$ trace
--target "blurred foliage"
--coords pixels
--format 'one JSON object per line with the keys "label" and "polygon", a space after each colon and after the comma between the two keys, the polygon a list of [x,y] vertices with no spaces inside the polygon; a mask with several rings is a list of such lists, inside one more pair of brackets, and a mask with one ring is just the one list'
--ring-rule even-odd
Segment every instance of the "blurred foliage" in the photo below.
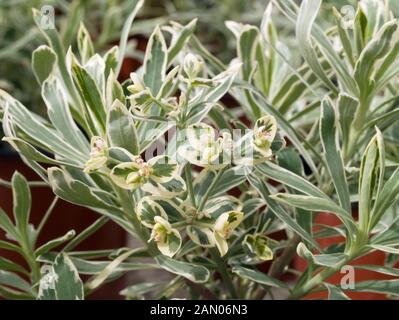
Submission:
{"label": "blurred foliage", "polygon": [[[34,22],[32,16],[32,8],[40,8],[45,5],[54,6],[56,14],[55,23],[63,38],[64,46],[74,45],[72,36],[76,33],[80,22],[83,21],[94,41],[95,50],[102,53],[118,40],[123,22],[128,14],[129,0],[0,0],[0,88],[12,94],[29,108],[42,115],[44,110],[40,95],[40,89],[31,69],[31,54],[34,49],[45,42]],[[265,0],[175,0],[146,0],[144,8],[140,11],[138,19],[131,30],[131,35],[142,35],[147,37],[156,25],[161,25],[173,20],[186,23],[194,18],[198,18],[196,33],[200,41],[207,47],[209,51],[223,61],[230,61],[235,55],[235,42],[230,30],[225,27],[225,21],[230,20],[254,25],[258,25],[262,17],[263,12],[269,1]],[[286,36],[285,44],[294,51],[296,44],[291,42],[293,30],[293,25],[287,25],[286,19],[278,13],[273,19],[281,39]],[[339,9],[351,1],[343,0],[330,0],[323,2],[320,21],[327,23],[332,17],[330,8],[334,6]],[[142,53],[134,50],[135,42],[131,41],[126,55],[142,60]],[[388,0],[393,11],[399,12],[399,5],[397,0]],[[357,1],[352,0],[354,7]]]}
{"label": "blurred foliage", "polygon": [[[40,8],[45,5],[55,6],[56,14],[55,23],[63,36],[64,46],[73,45],[71,35],[75,34],[80,21],[84,21],[87,28],[95,41],[96,50],[101,51],[118,38],[122,23],[127,16],[129,1],[123,0],[89,0],[81,1],[51,0],[1,0],[0,5],[0,87],[12,93],[27,106],[39,112],[42,108],[40,100],[40,91],[31,69],[31,53],[36,47],[45,41],[33,21],[31,12],[32,8]],[[235,43],[230,31],[225,26],[225,21],[230,20],[251,24],[258,24],[261,20],[264,9],[269,1],[259,0],[204,0],[200,1],[174,0],[163,1],[157,0],[147,0],[138,20],[132,29],[132,34],[141,34],[148,35],[157,24],[162,24],[171,19],[185,23],[198,16],[197,34],[202,43],[206,45],[209,50],[223,61],[228,61],[235,55]],[[333,6],[339,7],[348,2],[341,0],[325,1],[325,7],[329,8]],[[275,18],[277,29],[287,29],[284,19]],[[399,9],[399,5],[393,0],[394,7]]]}

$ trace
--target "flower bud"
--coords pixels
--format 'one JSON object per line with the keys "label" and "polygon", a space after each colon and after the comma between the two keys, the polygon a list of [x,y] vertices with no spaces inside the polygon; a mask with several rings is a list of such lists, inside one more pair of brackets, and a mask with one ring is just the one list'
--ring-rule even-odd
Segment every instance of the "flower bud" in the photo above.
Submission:
{"label": "flower bud", "polygon": [[165,255],[169,257],[173,257],[177,252],[180,249],[182,241],[181,237],[179,233],[176,229],[172,228],[169,222],[165,219],[159,216],[154,217],[155,224],[152,229],[151,236],[148,242],[155,241],[160,252]]}
{"label": "flower bud", "polygon": [[271,157],[271,152],[270,148],[273,141],[275,137],[277,130],[277,124],[275,118],[271,116],[264,116],[256,121],[253,136],[253,142],[255,151],[259,152],[263,157]]}
{"label": "flower bud", "polygon": [[217,219],[214,225],[215,239],[216,245],[222,257],[227,253],[228,249],[228,245],[226,240],[230,237],[233,232],[243,220],[244,214],[239,211],[229,211],[231,212],[226,212],[220,215]]}
{"label": "flower bud", "polygon": [[259,259],[263,261],[273,260],[273,252],[269,246],[268,247],[269,242],[272,242],[273,240],[268,238],[268,237],[259,234],[257,235],[247,235],[244,240],[244,245],[248,250],[248,251]]}
{"label": "flower bud", "polygon": [[202,69],[202,61],[195,55],[191,53],[190,53],[185,56],[183,64],[183,69],[189,79],[193,79],[198,76]]}
{"label": "flower bud", "polygon": [[108,158],[107,156],[108,150],[107,144],[105,140],[103,138],[96,136],[94,136],[91,140],[91,146],[90,159],[86,162],[84,172],[89,173],[93,171],[101,169],[106,163]]}

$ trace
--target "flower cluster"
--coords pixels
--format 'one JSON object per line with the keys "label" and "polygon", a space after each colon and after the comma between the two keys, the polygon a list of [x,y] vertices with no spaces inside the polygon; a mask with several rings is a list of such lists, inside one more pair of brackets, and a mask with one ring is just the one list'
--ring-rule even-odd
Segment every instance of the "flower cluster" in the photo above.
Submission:
{"label": "flower cluster", "polygon": [[[157,28],[151,36],[142,69],[131,74],[125,90],[110,74],[105,94],[109,107],[105,121],[105,131],[92,137],[89,158],[84,165],[84,172],[91,175],[100,174],[102,178],[107,177],[113,186],[128,191],[137,202],[135,208],[137,217],[143,226],[151,231],[148,242],[155,243],[161,253],[169,258],[177,255],[184,239],[189,239],[196,244],[205,248],[216,247],[222,256],[227,255],[230,238],[239,235],[239,227],[244,218],[243,204],[235,197],[224,195],[213,196],[206,195],[208,186],[202,179],[208,175],[212,176],[231,167],[248,167],[260,162],[267,161],[272,157],[272,147],[277,131],[277,125],[274,117],[266,115],[257,120],[252,129],[238,129],[239,135],[232,128],[220,132],[207,123],[206,116],[231,86],[241,67],[239,63],[233,63],[224,71],[211,77],[203,59],[199,55],[189,52],[176,57],[180,62],[169,68],[167,61],[167,46],[161,30]],[[168,150],[160,152],[155,156],[146,157],[150,146],[166,133],[170,123],[173,123],[176,143],[175,148],[168,143]],[[247,239],[246,246],[264,259],[271,256],[260,236],[253,241]],[[183,180],[182,169],[187,163],[202,168],[201,174],[193,173],[194,181]],[[197,195],[187,187],[194,183],[196,189],[201,188]],[[204,203],[193,203],[193,197]],[[154,54],[159,61],[152,60]]]}
{"label": "flower cluster", "polygon": [[269,115],[261,118],[256,121],[254,129],[241,136],[241,130],[233,131],[238,133],[237,136],[233,135],[228,131],[222,131],[221,136],[218,136],[217,131],[209,125],[204,123],[193,124],[186,129],[186,136],[185,143],[181,144],[178,150],[180,157],[192,164],[202,167],[214,169],[219,169],[229,164],[242,165],[252,165],[256,163],[262,162],[270,159],[272,155],[272,144],[276,136],[277,130],[277,124],[275,118]]}
{"label": "flower cluster", "polygon": [[[160,252],[169,257],[176,255],[182,244],[182,235],[190,238],[193,242],[202,247],[216,247],[222,256],[228,252],[228,240],[234,233],[244,218],[241,201],[231,196],[222,196],[210,199],[200,208],[193,206],[187,193],[186,181],[180,176],[179,164],[168,156],[163,155],[154,157],[146,161],[140,156],[132,154],[122,147],[109,147],[106,139],[97,136],[92,139],[90,157],[85,166],[85,172],[90,173],[101,171],[106,174],[115,185],[125,190],[134,191],[139,189],[149,195],[141,199],[136,206],[137,217],[145,227],[151,230],[150,242],[155,242]],[[256,161],[266,161],[272,156],[271,146],[276,134],[276,120],[270,116],[264,116],[256,122],[254,129],[239,139],[234,140],[230,132],[222,132],[220,137],[214,128],[203,122],[191,125],[185,130],[186,138],[177,151],[183,161],[205,168],[198,177],[199,181],[208,172],[218,171],[232,164],[240,165],[249,163],[235,157],[237,154],[247,159],[253,156]],[[272,259],[273,255],[263,238],[259,236],[252,238],[246,238],[245,244],[250,251],[262,260]],[[243,149],[246,153],[250,150],[250,154],[244,154]]]}
{"label": "flower cluster", "polygon": [[216,247],[222,256],[228,252],[228,240],[243,220],[244,214],[240,209],[242,206],[238,200],[229,196],[220,197],[210,200],[207,206],[200,212],[196,211],[187,203],[177,199],[167,199],[155,196],[148,196],[141,199],[137,205],[136,209],[137,215],[143,226],[152,229],[150,241],[155,241],[159,249],[163,254],[171,257],[176,254],[180,247],[182,242],[182,238],[181,233],[185,233],[192,241],[202,247]]}

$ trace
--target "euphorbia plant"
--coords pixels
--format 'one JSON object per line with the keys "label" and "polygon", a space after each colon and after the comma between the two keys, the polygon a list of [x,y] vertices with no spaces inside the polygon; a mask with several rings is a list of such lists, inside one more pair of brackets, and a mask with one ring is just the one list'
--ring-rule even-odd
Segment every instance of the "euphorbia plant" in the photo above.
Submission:
{"label": "euphorbia plant", "polygon": [[[156,28],[149,39],[142,67],[121,84],[118,79],[131,22],[142,3],[138,2],[123,29],[120,45],[101,55],[93,52],[89,34],[82,27],[78,36],[78,54],[63,48],[56,30],[42,30],[50,43],[34,52],[34,70],[41,85],[48,119],[34,114],[4,91],[0,95],[0,105],[5,138],[60,198],[92,209],[100,214],[100,218],[75,238],[65,237],[45,245],[46,251],[29,249],[30,285],[15,287],[13,279],[20,279],[15,268],[0,280],[0,287],[19,289],[21,295],[42,299],[83,298],[82,287],[86,295],[124,273],[142,269],[162,269],[176,275],[170,282],[136,283],[122,291],[130,299],[152,292],[154,297],[173,297],[176,290],[185,289],[186,298],[236,298],[257,299],[271,296],[274,288],[285,291],[290,298],[301,298],[310,292],[328,288],[331,298],[348,298],[339,287],[324,283],[328,277],[356,258],[377,249],[397,255],[397,218],[392,214],[399,190],[396,145],[382,135],[397,119],[398,112],[390,93],[394,91],[397,72],[395,65],[399,47],[396,36],[397,23],[371,2],[361,2],[352,34],[343,29],[337,12],[337,25],[326,33],[314,22],[320,5],[320,0],[304,0],[299,9],[292,0],[274,1],[267,8],[260,28],[231,22],[226,23],[237,39],[237,57],[227,67],[208,52],[194,36],[195,20],[184,26],[176,23]],[[77,252],[72,249],[111,219],[141,243],[138,248],[117,248],[113,250]],[[288,51],[278,39],[278,33],[272,22],[272,11],[278,9],[296,24],[296,38],[303,65],[295,67],[281,51]],[[287,271],[295,250],[309,262],[309,267],[292,288],[279,279]],[[336,215],[342,222],[342,226],[314,232],[312,214],[326,211]],[[398,279],[377,283],[358,282],[352,290],[368,290],[398,295]],[[35,247],[34,237],[25,237],[25,242],[11,243],[24,235],[18,228],[20,217],[16,216],[17,234],[2,246],[10,250]],[[345,236],[344,245],[321,249],[317,237],[337,234]],[[397,270],[388,266],[361,266],[391,275],[397,275]],[[271,233],[283,229],[287,231],[288,240],[274,240]],[[229,93],[239,106],[228,109],[223,98]],[[273,259],[268,273],[261,272],[256,266]],[[37,270],[41,263],[47,271],[39,280]],[[358,221],[352,214],[352,205],[360,207]],[[91,274],[84,286],[78,274]],[[11,221],[0,224],[9,235]],[[331,41],[336,36],[343,46],[334,47]],[[151,263],[140,263],[142,256],[152,259]]]}

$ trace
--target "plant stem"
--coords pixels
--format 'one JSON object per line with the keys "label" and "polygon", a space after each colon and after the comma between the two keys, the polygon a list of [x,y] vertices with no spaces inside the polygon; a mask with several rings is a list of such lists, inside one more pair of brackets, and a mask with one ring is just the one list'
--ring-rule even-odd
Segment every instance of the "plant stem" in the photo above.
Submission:
{"label": "plant stem", "polygon": [[39,261],[37,262],[34,250],[27,242],[26,239],[22,239],[19,243],[19,246],[20,244],[22,250],[22,254],[26,261],[28,265],[31,272],[31,278],[30,276],[31,284],[33,285],[37,283],[40,279],[41,278]]}
{"label": "plant stem", "polygon": [[48,208],[39,225],[37,228],[37,235],[39,235],[54,209],[59,199],[56,195],[49,207]]}
{"label": "plant stem", "polygon": [[174,228],[181,228],[186,226],[187,224],[187,222],[185,221],[178,221],[180,222],[173,223],[170,225]]}
{"label": "plant stem", "polygon": [[209,250],[212,257],[212,258],[217,265],[218,270],[223,280],[223,281],[227,288],[230,294],[233,299],[237,299],[239,298],[234,286],[234,285],[229,274],[228,273],[228,269],[223,259],[216,248],[210,248]]}
{"label": "plant stem", "polygon": [[340,264],[339,267],[325,269],[316,275],[311,279],[307,282],[300,288],[289,296],[289,300],[295,300],[299,299],[309,293],[311,290],[319,285],[324,282],[324,280],[328,278],[338,271],[346,262],[346,260],[344,264]]}
{"label": "plant stem", "polygon": [[[46,182],[42,181],[29,181],[28,184],[31,187],[47,187],[49,186]],[[8,188],[12,188],[12,183],[6,180],[0,178],[0,186],[3,187]]]}
{"label": "plant stem", "polygon": [[116,186],[115,189],[121,202],[121,205],[126,217],[132,223],[135,233],[135,234],[148,250],[148,251],[151,256],[155,256],[159,253],[153,242],[148,243],[149,236],[143,228],[135,213],[135,208],[134,201],[130,194],[127,190],[122,189]]}
{"label": "plant stem", "polygon": [[144,243],[146,242],[146,238],[144,236],[141,231],[141,225],[137,218],[135,214],[135,208],[134,201],[129,192],[129,191],[123,189],[118,187],[115,188],[115,189],[121,202],[121,205],[126,218],[130,220],[133,225],[135,231],[137,235]]}
{"label": "plant stem", "polygon": [[12,186],[11,182],[8,181],[0,178],[0,186],[7,188],[12,188]]}
{"label": "plant stem", "polygon": [[[293,258],[296,251],[297,246],[301,240],[300,236],[295,234],[291,240],[284,249],[282,253],[272,264],[268,273],[269,276],[273,278],[279,278],[284,272],[286,267],[289,265]],[[263,299],[265,295],[265,288],[259,288],[256,293],[254,299],[259,300]]]}
{"label": "plant stem", "polygon": [[94,233],[109,221],[109,218],[105,216],[102,216],[92,224],[84,230],[76,237],[65,246],[63,250],[65,251],[69,251],[75,248],[75,247]]}
{"label": "plant stem", "polygon": [[132,249],[122,254],[116,258],[105,267],[101,272],[94,276],[88,281],[86,282],[85,287],[90,290],[93,290],[100,286],[115,270],[121,263],[127,259],[136,252],[142,248],[135,248],[137,249]]}
{"label": "plant stem", "polygon": [[185,166],[184,170],[185,172],[186,183],[188,188],[188,192],[191,203],[195,209],[196,207],[196,201],[195,201],[193,185],[192,180],[191,167],[190,163],[187,163]]}
{"label": "plant stem", "polygon": [[280,277],[283,273],[285,268],[289,265],[296,251],[296,249],[298,245],[301,240],[300,236],[299,236],[295,234],[288,245],[287,245],[278,259],[277,259],[273,262],[269,271],[269,276],[276,278]]}
{"label": "plant stem", "polygon": [[200,204],[197,211],[200,212],[202,211],[215,186],[216,186],[222,176],[226,170],[227,168],[227,166],[226,166],[218,172],[205,194],[201,200]]}
{"label": "plant stem", "polygon": [[317,274],[297,290],[292,293],[288,299],[293,300],[299,299],[307,294],[314,288],[318,286],[324,282],[328,278],[333,275],[344,266],[348,263],[366,252],[363,250],[356,248],[352,252],[354,253],[349,254],[347,258],[342,261],[338,266],[325,269]]}
{"label": "plant stem", "polygon": [[359,106],[355,114],[354,118],[352,122],[351,129],[349,133],[349,138],[343,149],[343,159],[345,164],[349,160],[358,149],[355,147],[358,143],[359,137],[362,133],[362,129],[366,123],[367,117],[368,112],[370,108],[370,104],[372,99],[369,97],[360,98]]}
{"label": "plant stem", "polygon": [[203,285],[198,284],[187,280],[186,283],[195,293],[201,296],[206,300],[217,300],[218,298],[213,292]]}
{"label": "plant stem", "polygon": [[[212,257],[216,264],[217,264],[218,270],[226,286],[229,291],[232,298],[234,299],[238,299],[238,295],[236,291],[232,281],[227,271],[227,267],[224,261],[216,248],[210,248],[209,250]],[[214,188],[224,173],[227,167],[225,167],[219,171],[213,180],[211,184],[205,194],[201,200],[200,204],[197,211],[201,212],[203,209]]]}

